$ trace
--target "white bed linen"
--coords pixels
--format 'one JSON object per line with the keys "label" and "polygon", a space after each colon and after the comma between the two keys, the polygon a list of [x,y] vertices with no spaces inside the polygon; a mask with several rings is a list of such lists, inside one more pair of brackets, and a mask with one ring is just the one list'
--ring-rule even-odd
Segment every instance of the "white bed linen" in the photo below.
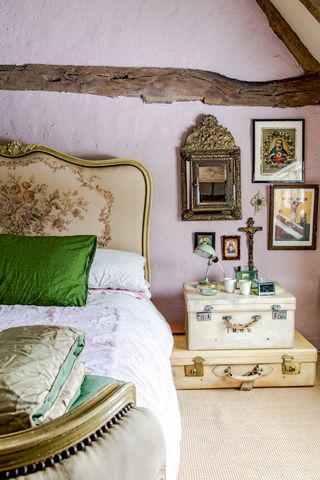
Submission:
{"label": "white bed linen", "polygon": [[46,324],[72,326],[83,330],[86,335],[86,342],[81,359],[92,373],[109,376],[119,380],[134,382],[137,390],[137,404],[148,408],[153,411],[161,423],[166,440],[167,458],[167,480],[174,480],[178,472],[181,428],[178,402],[172,378],[169,358],[173,344],[172,336],[167,323],[149,299],[138,299],[126,294],[98,291],[89,293],[86,307],[48,307],[13,305],[0,305],[0,330],[20,325]]}

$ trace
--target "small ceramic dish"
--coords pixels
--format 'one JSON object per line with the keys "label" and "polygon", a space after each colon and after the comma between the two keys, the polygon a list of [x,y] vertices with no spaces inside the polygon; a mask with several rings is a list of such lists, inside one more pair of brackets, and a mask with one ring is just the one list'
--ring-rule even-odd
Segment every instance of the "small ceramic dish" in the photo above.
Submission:
{"label": "small ceramic dish", "polygon": [[213,286],[206,286],[200,285],[197,287],[200,294],[203,295],[210,296],[215,295],[220,292],[219,291],[216,286],[212,285]]}

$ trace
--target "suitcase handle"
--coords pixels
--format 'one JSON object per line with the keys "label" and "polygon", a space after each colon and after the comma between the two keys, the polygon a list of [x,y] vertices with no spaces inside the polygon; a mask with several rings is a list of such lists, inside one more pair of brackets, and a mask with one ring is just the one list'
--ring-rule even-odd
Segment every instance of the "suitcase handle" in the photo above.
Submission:
{"label": "suitcase handle", "polygon": [[256,365],[252,370],[245,375],[241,375],[233,374],[231,368],[231,366],[228,366],[225,370],[225,375],[228,377],[237,381],[244,382],[252,382],[256,380],[262,376],[263,374],[263,369],[258,365]]}
{"label": "suitcase handle", "polygon": [[219,365],[212,370],[213,373],[219,377],[227,377],[231,379],[236,381],[241,382],[240,389],[246,391],[251,390],[254,384],[254,382],[263,376],[269,375],[274,369],[269,365],[263,365],[261,366],[257,364],[254,368],[245,375],[241,375],[233,374],[232,370],[230,365]]}
{"label": "suitcase handle", "polygon": [[226,326],[226,328],[230,328],[233,330],[243,330],[251,327],[257,323],[261,318],[261,315],[251,315],[251,319],[252,320],[247,323],[232,323],[232,317],[231,315],[227,315],[222,317]]}

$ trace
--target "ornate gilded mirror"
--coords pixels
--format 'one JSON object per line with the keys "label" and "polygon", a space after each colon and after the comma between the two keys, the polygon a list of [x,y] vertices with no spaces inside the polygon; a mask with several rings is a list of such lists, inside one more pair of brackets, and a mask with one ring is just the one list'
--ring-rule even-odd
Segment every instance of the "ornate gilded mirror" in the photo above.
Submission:
{"label": "ornate gilded mirror", "polygon": [[233,137],[227,129],[218,124],[217,120],[212,114],[203,117],[200,123],[187,137],[184,145],[180,150],[181,154],[182,208],[182,220],[216,220],[241,219],[241,189],[240,166],[240,148],[236,145]]}

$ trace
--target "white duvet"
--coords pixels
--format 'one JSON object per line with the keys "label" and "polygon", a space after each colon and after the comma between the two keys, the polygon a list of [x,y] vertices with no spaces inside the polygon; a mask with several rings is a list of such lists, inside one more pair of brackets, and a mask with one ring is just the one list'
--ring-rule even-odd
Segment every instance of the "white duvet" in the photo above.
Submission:
{"label": "white duvet", "polygon": [[0,329],[21,325],[44,324],[71,326],[83,330],[86,335],[86,342],[81,359],[92,373],[109,376],[122,381],[131,381],[136,385],[137,395],[137,405],[146,407],[153,411],[161,423],[166,440],[167,458],[167,480],[174,480],[178,472],[180,441],[180,417],[176,394],[173,383],[169,359],[173,344],[172,336],[167,323],[150,300],[136,298],[127,294],[102,291],[90,291],[86,307],[48,307],[13,305],[0,305]]}

